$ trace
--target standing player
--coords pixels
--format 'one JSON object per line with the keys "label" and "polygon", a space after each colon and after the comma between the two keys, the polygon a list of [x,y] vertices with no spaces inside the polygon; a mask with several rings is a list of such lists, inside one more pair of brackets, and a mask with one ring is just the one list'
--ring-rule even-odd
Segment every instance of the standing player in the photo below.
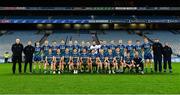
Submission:
{"label": "standing player", "polygon": [[39,42],[36,42],[35,50],[34,55],[34,62],[35,64],[34,65],[33,72],[37,71],[36,70],[36,64],[38,66],[39,72],[40,74],[41,72],[41,67],[42,53],[42,49],[41,51],[42,47],[41,49],[40,44]]}
{"label": "standing player", "polygon": [[90,42],[86,42],[87,52],[88,53],[90,53],[91,48],[90,50],[90,44],[91,46]]}
{"label": "standing player", "polygon": [[101,50],[102,48],[104,53],[108,53],[108,47],[109,49],[108,45],[105,44],[107,44],[106,41],[103,41],[101,48]]}
{"label": "standing player", "polygon": [[135,47],[135,51],[139,53],[138,54],[139,58],[142,58],[142,46],[140,40],[137,40],[136,43]]}
{"label": "standing player", "polygon": [[[123,72],[123,68],[124,60],[125,48],[126,48],[124,44],[123,46],[123,42],[124,41],[120,40],[118,41],[119,45],[116,46],[116,50],[117,48],[116,52],[116,56],[118,55],[119,57],[119,52],[120,50],[120,61],[118,66],[120,70],[118,71]],[[118,50],[118,48],[119,48],[119,49]],[[117,58],[116,58],[116,59],[117,59]],[[119,59],[118,59],[118,60],[119,60]]]}
{"label": "standing player", "polygon": [[77,40],[74,41],[73,49],[76,49],[78,53],[79,51],[80,53],[80,45],[79,45]]}
{"label": "standing player", "polygon": [[49,49],[51,49],[50,45],[48,44],[48,40],[45,40],[44,44],[42,48],[43,54],[43,59],[45,62],[45,59],[48,54]]}
{"label": "standing player", "polygon": [[144,54],[145,66],[145,72],[148,72],[147,68],[148,70],[148,65],[149,63],[150,67],[151,72],[153,72],[152,65],[152,56],[151,51],[152,53],[152,47],[151,42],[150,44],[147,38],[144,38],[144,44],[142,45]]}
{"label": "standing player", "polygon": [[[54,69],[53,67],[54,63],[54,57],[53,56],[51,48],[50,50],[49,48],[47,56],[45,57],[45,61],[44,72],[46,75],[47,71],[51,71],[50,72],[51,74]],[[49,65],[48,70],[47,69],[47,65],[48,67]],[[53,73],[54,73],[54,72],[53,71]]]}
{"label": "standing player", "polygon": [[77,74],[78,73],[79,65],[79,53],[78,53],[76,48],[74,48],[72,55],[72,59],[73,65],[72,63],[73,67],[72,65],[74,72],[74,74]]}
{"label": "standing player", "polygon": [[128,54],[130,54],[130,58],[133,59],[134,57],[134,50],[135,52],[134,47],[132,44],[132,40],[128,40],[128,45],[126,47],[126,54],[130,53]]}
{"label": "standing player", "polygon": [[[85,71],[88,64],[89,56],[89,54],[88,54],[86,49],[84,47],[80,56],[80,69],[82,72],[82,68],[83,66],[83,71]],[[87,69],[90,70],[90,68]]]}
{"label": "standing player", "polygon": [[69,52],[72,53],[73,51],[73,46],[74,48],[73,43],[72,41],[69,41],[69,44],[65,47],[68,48]]}
{"label": "standing player", "polygon": [[64,54],[66,46],[64,40],[61,40],[59,47],[62,54],[63,52]]}
{"label": "standing player", "polygon": [[53,40],[52,45],[51,47],[53,56],[56,56],[57,52],[58,48],[59,50],[59,45],[58,47],[56,41],[54,41]]}
{"label": "standing player", "polygon": [[114,54],[115,50],[115,43],[113,39],[110,43],[109,48],[110,49],[111,49]]}

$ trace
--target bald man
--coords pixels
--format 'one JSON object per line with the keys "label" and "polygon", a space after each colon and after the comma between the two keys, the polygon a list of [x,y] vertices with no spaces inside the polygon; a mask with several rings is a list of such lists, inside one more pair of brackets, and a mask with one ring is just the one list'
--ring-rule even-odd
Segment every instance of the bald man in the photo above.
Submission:
{"label": "bald man", "polygon": [[18,63],[19,67],[19,72],[20,74],[22,70],[21,67],[22,58],[23,46],[20,42],[20,39],[17,38],[15,44],[12,45],[11,49],[13,54],[12,55],[12,59],[13,65],[12,70],[14,75],[15,74],[16,68],[16,63]]}

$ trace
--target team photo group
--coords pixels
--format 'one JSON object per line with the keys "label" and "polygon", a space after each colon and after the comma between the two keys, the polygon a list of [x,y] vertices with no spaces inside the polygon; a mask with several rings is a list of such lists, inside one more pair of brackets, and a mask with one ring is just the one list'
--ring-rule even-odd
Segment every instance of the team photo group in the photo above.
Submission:
{"label": "team photo group", "polygon": [[[29,65],[29,69],[31,74],[36,73],[53,74],[74,73],[72,74],[85,73],[97,73],[112,74],[131,73],[135,73],[140,74],[149,73],[166,72],[168,67],[169,73],[172,73],[171,59],[172,51],[171,47],[167,42],[163,44],[160,43],[159,39],[155,39],[154,41],[144,38],[143,41],[137,40],[133,44],[132,40],[128,40],[126,43],[121,40],[115,41],[113,40],[109,42],[103,41],[98,41],[89,42],[81,41],[83,42],[73,41],[67,41],[61,40],[59,45],[57,41],[52,41],[50,46],[49,40],[45,40],[44,43],[35,42],[35,47],[30,40],[27,43],[28,45],[24,47],[21,42],[19,38],[17,38],[15,44],[13,44],[11,48],[12,52],[12,60],[13,64],[12,68],[13,74],[15,74],[16,68],[16,62],[19,66],[19,73],[22,73],[22,62],[23,56],[24,58],[24,73],[27,73],[26,70],[28,63]],[[24,56],[23,55],[24,52]]]}

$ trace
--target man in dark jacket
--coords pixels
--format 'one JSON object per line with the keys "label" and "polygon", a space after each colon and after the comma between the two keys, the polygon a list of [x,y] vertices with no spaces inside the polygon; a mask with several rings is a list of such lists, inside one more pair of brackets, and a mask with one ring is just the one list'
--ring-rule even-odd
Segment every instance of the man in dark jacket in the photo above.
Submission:
{"label": "man in dark jacket", "polygon": [[[154,69],[156,73],[157,71],[157,69],[159,69],[159,72],[162,72],[162,59],[163,47],[161,43],[160,44],[159,39],[155,39],[155,42],[153,43],[153,47],[154,61]],[[159,68],[157,68],[158,66]]]}
{"label": "man in dark jacket", "polygon": [[17,38],[16,41],[16,43],[12,45],[11,49],[13,54],[12,57],[13,66],[12,67],[13,74],[15,74],[16,68],[16,64],[18,61],[19,69],[19,73],[21,73],[21,66],[22,58],[23,46],[20,42],[20,39]]}
{"label": "man in dark jacket", "polygon": [[170,46],[169,46],[167,42],[166,42],[164,47],[163,48],[163,57],[164,67],[164,71],[165,73],[167,68],[167,64],[168,62],[169,72],[172,73],[172,71],[171,60],[172,50]]}
{"label": "man in dark jacket", "polygon": [[24,69],[24,73],[26,73],[27,64],[29,63],[29,69],[31,74],[32,72],[32,66],[33,54],[35,50],[36,49],[32,46],[32,42],[30,41],[28,41],[28,45],[25,47],[23,51],[24,51],[25,57],[25,62]]}

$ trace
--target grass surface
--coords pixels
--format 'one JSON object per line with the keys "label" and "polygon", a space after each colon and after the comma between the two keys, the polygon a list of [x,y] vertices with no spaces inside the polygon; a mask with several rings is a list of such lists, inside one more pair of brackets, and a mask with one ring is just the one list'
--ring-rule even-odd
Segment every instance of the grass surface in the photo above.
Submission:
{"label": "grass surface", "polygon": [[22,75],[17,74],[13,75],[11,71],[11,64],[0,64],[0,94],[6,93],[11,94],[22,94],[20,93],[38,94],[42,93],[47,94],[59,94],[57,93],[65,94],[97,94],[115,94],[124,93],[131,94],[135,93],[150,94],[155,94],[165,93],[176,94],[180,93],[180,64],[174,62],[173,67],[173,72],[172,74],[168,73],[157,73],[141,75],[133,74],[118,74],[114,75],[98,74],[83,74],[75,75],[71,74],[57,75],[40,75],[20,74]]}

